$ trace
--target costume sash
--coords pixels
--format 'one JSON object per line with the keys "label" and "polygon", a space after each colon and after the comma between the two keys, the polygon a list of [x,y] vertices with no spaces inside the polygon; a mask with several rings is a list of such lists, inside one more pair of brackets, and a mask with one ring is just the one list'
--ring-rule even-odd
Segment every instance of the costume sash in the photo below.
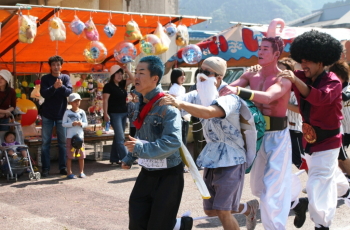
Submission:
{"label": "costume sash", "polygon": [[144,120],[147,115],[152,108],[153,104],[159,99],[165,95],[165,93],[164,92],[160,92],[149,101],[143,108],[139,114],[138,118],[137,118],[133,123],[138,130],[141,128]]}

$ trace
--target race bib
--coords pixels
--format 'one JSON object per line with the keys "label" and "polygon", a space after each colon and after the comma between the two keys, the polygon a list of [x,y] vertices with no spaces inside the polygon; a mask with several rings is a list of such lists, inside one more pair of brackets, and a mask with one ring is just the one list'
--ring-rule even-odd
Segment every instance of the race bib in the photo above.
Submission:
{"label": "race bib", "polygon": [[147,159],[139,158],[138,160],[138,164],[147,168],[167,168],[167,160],[165,159]]}

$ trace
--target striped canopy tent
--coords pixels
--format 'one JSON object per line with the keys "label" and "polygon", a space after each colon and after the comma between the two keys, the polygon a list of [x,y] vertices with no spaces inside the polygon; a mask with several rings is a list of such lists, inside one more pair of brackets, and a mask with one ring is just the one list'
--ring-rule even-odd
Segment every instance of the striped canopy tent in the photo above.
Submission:
{"label": "striped canopy tent", "polygon": [[[230,28],[212,36],[196,44],[202,49],[202,60],[212,56],[218,56],[226,60],[228,66],[244,66],[249,67],[258,64],[258,51],[259,45],[262,39],[266,34],[269,26],[265,25],[248,27],[238,24]],[[338,40],[343,44],[344,50],[342,58],[350,62],[350,29],[340,28],[330,29],[311,27],[285,27],[282,32],[279,32],[280,28],[276,28],[276,35],[281,36],[284,41],[285,47],[281,57],[289,56],[290,46],[294,39],[294,38],[303,33],[312,29],[321,31],[329,34]],[[184,67],[189,67],[194,65],[188,64],[182,59],[182,55],[183,47],[166,62],[166,72],[168,72],[174,65]]]}
{"label": "striped canopy tent", "polygon": [[[1,37],[0,40],[0,69],[6,69],[12,72],[16,75],[30,73],[45,73],[49,72],[49,65],[47,64],[49,57],[57,54],[63,57],[64,61],[63,69],[67,70],[72,73],[92,72],[92,69],[96,70],[109,69],[109,67],[116,63],[113,54],[114,48],[116,44],[124,40],[124,35],[126,31],[125,25],[128,21],[133,20],[139,25],[142,35],[150,34],[154,32],[159,21],[164,27],[169,21],[177,25],[182,24],[188,26],[194,25],[210,19],[210,17],[184,16],[176,15],[154,14],[127,12],[97,10],[76,8],[58,7],[18,4],[16,7],[0,6]],[[83,23],[92,18],[100,35],[100,40],[106,47],[108,52],[107,57],[103,63],[95,65],[87,63],[82,53],[90,41],[84,38],[83,34],[79,35],[74,34],[69,28],[69,24],[73,21],[75,14]],[[32,44],[20,43],[18,40],[18,18],[20,13],[37,17],[37,34]],[[51,41],[48,26],[49,20],[56,15],[64,22],[66,29],[66,41]],[[102,30],[109,20],[117,28],[116,33],[111,39]],[[138,48],[139,40],[132,41]]]}

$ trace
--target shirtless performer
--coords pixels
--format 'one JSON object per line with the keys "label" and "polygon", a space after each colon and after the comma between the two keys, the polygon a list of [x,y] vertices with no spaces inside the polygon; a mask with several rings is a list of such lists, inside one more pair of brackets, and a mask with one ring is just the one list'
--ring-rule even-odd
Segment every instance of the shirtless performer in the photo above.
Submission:
{"label": "shirtless performer", "polygon": [[[275,31],[276,27],[270,28],[273,23],[275,25],[280,24],[283,29],[284,23],[282,19],[274,19],[270,25],[266,38],[263,38],[258,53],[258,62],[262,68],[257,72],[246,72],[237,80],[220,91],[220,95],[234,94],[238,95],[242,98],[252,100],[264,115],[267,125],[262,145],[258,153],[251,172],[251,185],[252,193],[260,198],[261,219],[265,229],[285,229],[290,209],[291,199],[291,143],[286,114],[291,90],[291,82],[286,81],[286,79],[276,77],[281,71],[277,65],[277,61],[283,50],[284,46],[283,40],[279,37],[275,37]],[[250,89],[246,89],[245,86],[250,86]]]}

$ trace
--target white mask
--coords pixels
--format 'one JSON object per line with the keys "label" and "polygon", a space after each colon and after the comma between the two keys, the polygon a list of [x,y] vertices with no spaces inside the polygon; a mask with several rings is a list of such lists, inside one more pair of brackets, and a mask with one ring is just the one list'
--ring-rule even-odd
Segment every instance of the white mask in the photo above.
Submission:
{"label": "white mask", "polygon": [[[212,104],[213,100],[217,99],[219,95],[218,92],[218,91],[215,85],[216,83],[216,78],[214,77],[208,77],[202,73],[199,73],[197,76],[197,89],[199,97],[201,101],[201,105],[205,106],[209,106]],[[201,78],[206,79],[205,81],[201,82]]]}

